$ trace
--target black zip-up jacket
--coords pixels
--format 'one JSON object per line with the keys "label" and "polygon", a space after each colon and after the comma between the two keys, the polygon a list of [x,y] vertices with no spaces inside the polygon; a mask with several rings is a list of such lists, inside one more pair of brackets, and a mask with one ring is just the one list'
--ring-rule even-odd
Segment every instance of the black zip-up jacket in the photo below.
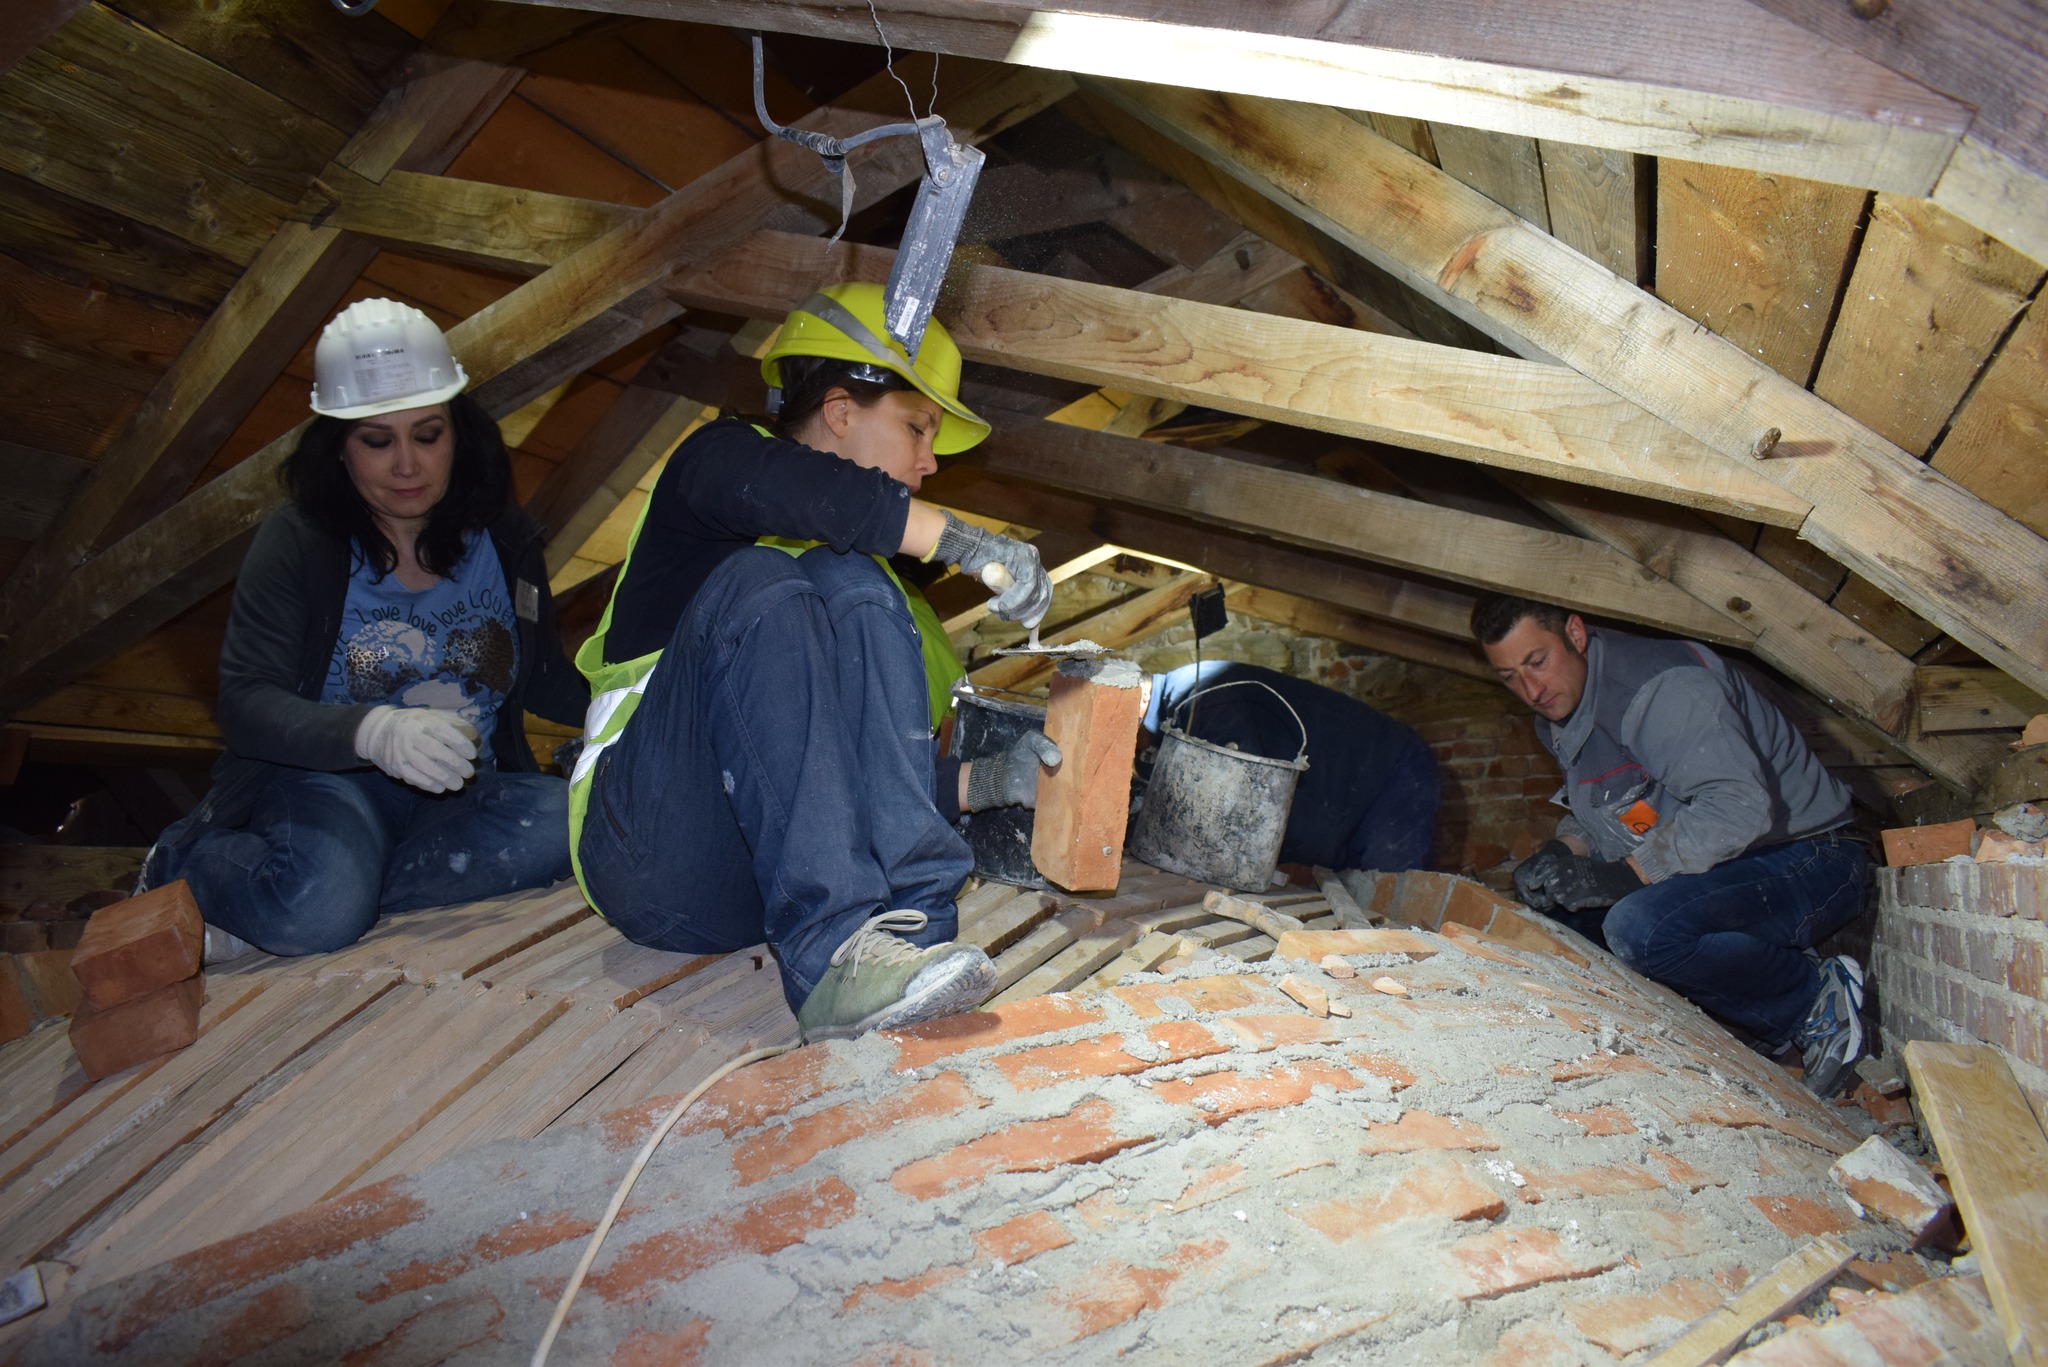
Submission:
{"label": "black zip-up jacket", "polygon": [[[335,705],[319,701],[340,629],[348,588],[352,546],[288,503],[265,519],[240,567],[221,653],[218,718],[228,750],[214,768],[214,786],[176,837],[184,845],[205,830],[245,826],[259,793],[279,767],[336,772],[367,767],[354,751],[354,732],[373,704]],[[564,724],[581,725],[588,702],[588,684],[563,654],[548,588],[540,527],[516,505],[503,511],[487,529],[507,578],[507,598],[514,604],[519,666],[493,732],[492,751],[498,769],[509,772],[539,772],[520,721],[525,710]]]}

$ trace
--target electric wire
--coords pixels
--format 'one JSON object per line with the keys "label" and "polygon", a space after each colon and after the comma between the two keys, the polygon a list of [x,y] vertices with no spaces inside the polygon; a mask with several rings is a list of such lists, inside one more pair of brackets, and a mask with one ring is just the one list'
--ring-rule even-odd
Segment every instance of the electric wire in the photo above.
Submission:
{"label": "electric wire", "polygon": [[571,1306],[604,1241],[639,1176],[663,1138],[670,1132],[690,1106],[714,1085],[738,1068],[786,1053],[798,1046],[787,1044],[748,1051],[722,1065],[691,1090],[656,1127],[622,1179],[555,1308],[530,1361],[530,1367],[543,1367]]}

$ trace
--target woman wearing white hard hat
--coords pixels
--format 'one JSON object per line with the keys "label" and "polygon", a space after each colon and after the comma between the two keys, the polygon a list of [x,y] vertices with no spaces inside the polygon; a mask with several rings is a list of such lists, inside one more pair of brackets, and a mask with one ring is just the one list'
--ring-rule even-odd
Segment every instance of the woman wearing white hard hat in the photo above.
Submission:
{"label": "woman wearing white hard hat", "polygon": [[952,822],[960,809],[1027,801],[1041,761],[1058,762],[1049,740],[967,768],[938,762],[932,737],[936,711],[925,657],[951,653],[936,618],[898,583],[883,558],[905,553],[1007,582],[992,610],[1036,623],[1052,590],[1032,546],[980,530],[913,496],[940,456],[975,446],[990,429],[959,400],[960,354],[941,324],[931,323],[915,360],[886,331],[879,287],[847,283],[823,289],[790,314],[763,361],[764,378],[781,399],[775,432],[735,419],[701,427],[672,454],[643,511],[604,621],[576,657],[596,693],[571,787],[571,837],[579,878],[594,907],[635,942],[696,954],[769,944],[805,1039],[842,1037],[976,1006],[993,986],[994,971],[981,949],[954,942],[957,894],[973,864]]}
{"label": "woman wearing white hard hat", "polygon": [[496,424],[463,389],[467,378],[437,327],[417,308],[373,298],[353,304],[330,322],[316,345],[312,420],[281,472],[291,500],[263,523],[240,569],[221,655],[218,717],[227,749],[201,807],[159,839],[144,868],[144,886],[186,879],[208,924],[208,956],[219,960],[249,945],[282,955],[329,951],[356,941],[382,914],[495,896],[567,876],[566,781],[540,773],[523,734],[523,711],[570,723],[581,721],[589,691],[559,647],[537,525],[510,501],[510,466]]}

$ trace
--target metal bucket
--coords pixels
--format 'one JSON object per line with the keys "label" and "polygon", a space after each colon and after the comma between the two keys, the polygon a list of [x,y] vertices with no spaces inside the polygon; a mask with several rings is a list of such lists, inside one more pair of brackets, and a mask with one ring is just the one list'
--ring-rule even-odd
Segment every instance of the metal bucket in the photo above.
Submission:
{"label": "metal bucket", "polygon": [[[1027,888],[1050,888],[1032,863],[1031,850],[1035,812],[1019,805],[963,814],[958,825],[974,856],[975,873],[986,879]],[[952,752],[964,761],[996,756],[1008,751],[1027,730],[1043,730],[1047,709],[1026,702],[995,696],[963,681],[953,687],[956,718]]]}
{"label": "metal bucket", "polygon": [[[1171,721],[1165,726],[1152,779],[1127,841],[1128,853],[1149,864],[1200,881],[1247,892],[1267,889],[1278,861],[1298,776],[1308,768],[1306,729],[1302,726],[1302,748],[1293,760],[1273,759],[1221,746],[1190,736]],[[1301,727],[1299,716],[1277,691],[1255,680],[1241,680],[1198,691],[1182,704],[1184,708],[1206,693],[1251,683],[1275,694]]]}

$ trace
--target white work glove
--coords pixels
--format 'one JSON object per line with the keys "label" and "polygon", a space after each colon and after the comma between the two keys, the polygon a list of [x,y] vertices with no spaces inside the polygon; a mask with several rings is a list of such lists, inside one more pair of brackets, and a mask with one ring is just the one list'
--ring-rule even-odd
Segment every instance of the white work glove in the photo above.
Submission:
{"label": "white work glove", "polygon": [[969,761],[966,803],[968,811],[980,811],[1003,806],[1035,807],[1039,768],[1056,768],[1063,758],[1057,744],[1040,730],[1026,731],[1006,752]]}
{"label": "white work glove", "polygon": [[933,551],[933,558],[958,567],[963,573],[975,576],[997,593],[989,609],[1004,618],[1036,627],[1050,606],[1053,587],[1034,546],[967,523],[942,509],[945,522]]}
{"label": "white work glove", "polygon": [[414,708],[383,705],[375,707],[360,722],[354,737],[354,752],[390,776],[431,794],[460,789],[475,772],[473,761],[478,753],[476,729],[451,712],[433,708]]}

